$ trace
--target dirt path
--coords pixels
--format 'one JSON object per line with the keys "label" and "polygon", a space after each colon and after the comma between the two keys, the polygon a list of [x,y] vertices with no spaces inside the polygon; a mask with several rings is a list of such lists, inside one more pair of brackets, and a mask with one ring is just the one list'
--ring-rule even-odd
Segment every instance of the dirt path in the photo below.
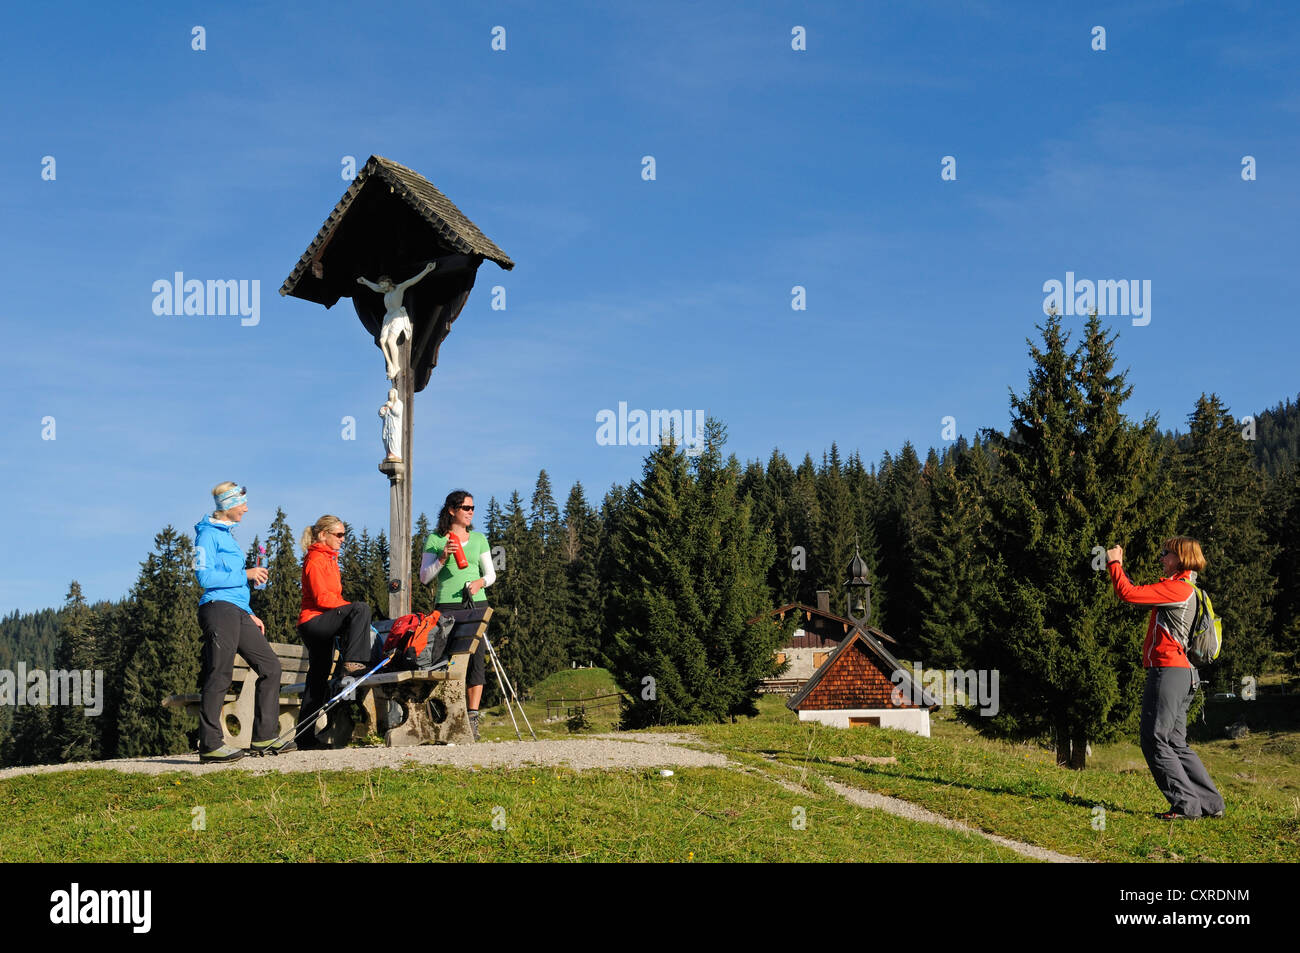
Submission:
{"label": "dirt path", "polygon": [[379,767],[399,768],[408,763],[460,767],[520,767],[530,765],[566,765],[574,770],[675,767],[726,767],[731,763],[722,755],[678,746],[687,736],[650,735],[622,738],[549,739],[536,742],[499,742],[460,746],[424,746],[389,748],[352,748],[323,751],[296,751],[280,756],[246,757],[230,765],[199,764],[197,755],[179,755],[2,769],[0,779],[21,775],[93,769],[105,769],[144,774],[159,774],[170,771],[204,774],[216,771],[246,771],[251,773],[306,772],[328,770],[366,770]]}
{"label": "dirt path", "polygon": [[[1085,859],[1067,855],[987,832],[933,812],[912,802],[851,787],[825,777],[818,776],[828,787],[850,802],[863,807],[881,810],[909,820],[932,824],[954,830],[977,835],[1030,858],[1053,863],[1092,863]],[[760,772],[774,782],[796,793],[802,793],[806,790],[791,782]]]}

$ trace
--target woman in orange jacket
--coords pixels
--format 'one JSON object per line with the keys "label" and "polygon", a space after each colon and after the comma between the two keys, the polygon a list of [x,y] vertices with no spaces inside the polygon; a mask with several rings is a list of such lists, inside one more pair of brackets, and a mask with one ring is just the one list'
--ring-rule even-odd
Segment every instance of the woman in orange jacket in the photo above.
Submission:
{"label": "woman in orange jacket", "polygon": [[1198,540],[1181,536],[1165,540],[1160,557],[1167,576],[1159,582],[1141,586],[1133,584],[1122,568],[1123,548],[1116,546],[1107,551],[1108,568],[1117,596],[1127,602],[1152,607],[1142,651],[1146,677],[1142,705],[1140,731],[1141,746],[1155,782],[1170,803],[1170,809],[1156,816],[1168,820],[1223,816],[1225,803],[1201,761],[1186,743],[1186,716],[1200,679],[1186,652],[1196,607],[1194,585],[1198,572],[1204,570],[1207,564]]}
{"label": "woman in orange jacket", "polygon": [[[297,630],[308,652],[309,664],[301,710],[301,723],[315,716],[325,701],[336,639],[340,642],[339,677],[354,676],[367,670],[371,651],[370,625],[372,610],[366,603],[348,603],[342,596],[338,554],[346,534],[343,522],[335,516],[325,514],[303,533],[300,543],[305,552],[302,580],[302,606]],[[299,748],[308,749],[321,747],[312,730],[299,740]]]}

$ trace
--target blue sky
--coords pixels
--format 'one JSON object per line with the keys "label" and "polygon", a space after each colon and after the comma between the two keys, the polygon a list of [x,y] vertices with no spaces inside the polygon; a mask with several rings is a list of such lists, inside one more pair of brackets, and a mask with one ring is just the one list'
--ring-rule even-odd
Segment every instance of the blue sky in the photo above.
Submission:
{"label": "blue sky", "polygon": [[[388,525],[377,411],[386,393],[382,359],[346,300],[329,310],[276,292],[343,192],[342,159],[384,155],[425,174],[518,263],[509,274],[486,262],[427,389],[415,399],[415,508],[433,513],[448,489],[526,498],[544,466],[561,501],[577,479],[595,504],[610,485],[638,477],[645,447],[597,445],[601,409],[694,409],[722,418],[740,459],[858,449],[869,462],[903,445],[942,446],[941,418],[953,415],[962,434],[1008,422],[1008,387],[1022,389],[1049,279],[1149,279],[1150,324],[1114,316],[1119,366],[1131,368],[1129,414],[1181,428],[1201,391],[1217,391],[1240,417],[1300,392],[1296,370],[1300,153],[1300,12],[1289,5],[1241,3],[660,3],[648,5],[501,3],[485,6],[310,4],[29,5],[6,12],[0,254],[6,270],[0,398],[9,544],[0,550],[0,613],[59,604],[74,577],[92,600],[125,595],[164,524],[191,531],[223,478],[249,485],[251,510],[238,537],[246,546],[282,506],[296,531],[326,511],[376,531]],[[187,278],[260,280],[260,318],[154,315],[152,283],[181,271]],[[506,310],[491,309],[492,286],[506,288]],[[956,180],[941,180],[942,157],[956,158]],[[1257,179],[1242,180],[1242,157],[1255,156]],[[807,50],[791,49],[793,27],[805,27]],[[791,309],[794,286],[806,288],[806,311]],[[491,50],[493,27],[505,27],[506,50]],[[357,439],[342,440],[344,416],[356,417]],[[1105,27],[1106,50],[1092,50],[1094,26]],[[204,27],[206,50],[191,49],[194,26]],[[645,155],[655,157],[655,180],[641,178]],[[55,158],[55,179],[42,178],[44,156]]]}

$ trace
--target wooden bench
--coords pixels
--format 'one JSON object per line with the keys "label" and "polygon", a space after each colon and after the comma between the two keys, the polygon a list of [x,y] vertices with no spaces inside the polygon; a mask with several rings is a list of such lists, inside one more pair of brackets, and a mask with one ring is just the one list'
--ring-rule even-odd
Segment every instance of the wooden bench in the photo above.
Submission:
{"label": "wooden bench", "polygon": [[[363,687],[370,687],[361,706],[367,723],[357,727],[354,735],[382,734],[388,746],[407,746],[427,743],[444,744],[470,744],[474,739],[468,716],[465,679],[470,660],[492,614],[491,607],[483,607],[458,623],[448,638],[447,665],[430,671],[388,671],[387,667],[369,678]],[[382,636],[386,624],[377,624]]]}
{"label": "wooden bench", "polygon": [[[247,749],[251,745],[257,676],[240,654],[236,654],[231,685],[226,694],[221,714],[224,744]],[[269,642],[282,666],[277,737],[288,731],[297,723],[309,660],[305,646],[287,643]],[[168,696],[162,703],[163,707],[177,707],[198,715],[201,693]]]}

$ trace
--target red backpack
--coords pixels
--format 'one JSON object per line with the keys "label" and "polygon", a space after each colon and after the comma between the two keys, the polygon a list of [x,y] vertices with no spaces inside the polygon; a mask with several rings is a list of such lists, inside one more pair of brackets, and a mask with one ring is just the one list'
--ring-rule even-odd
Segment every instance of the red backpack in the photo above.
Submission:
{"label": "red backpack", "polygon": [[436,610],[426,615],[409,614],[394,620],[384,644],[384,653],[396,653],[394,661],[400,669],[431,670],[445,653],[449,634],[455,623],[451,616],[444,617]]}

